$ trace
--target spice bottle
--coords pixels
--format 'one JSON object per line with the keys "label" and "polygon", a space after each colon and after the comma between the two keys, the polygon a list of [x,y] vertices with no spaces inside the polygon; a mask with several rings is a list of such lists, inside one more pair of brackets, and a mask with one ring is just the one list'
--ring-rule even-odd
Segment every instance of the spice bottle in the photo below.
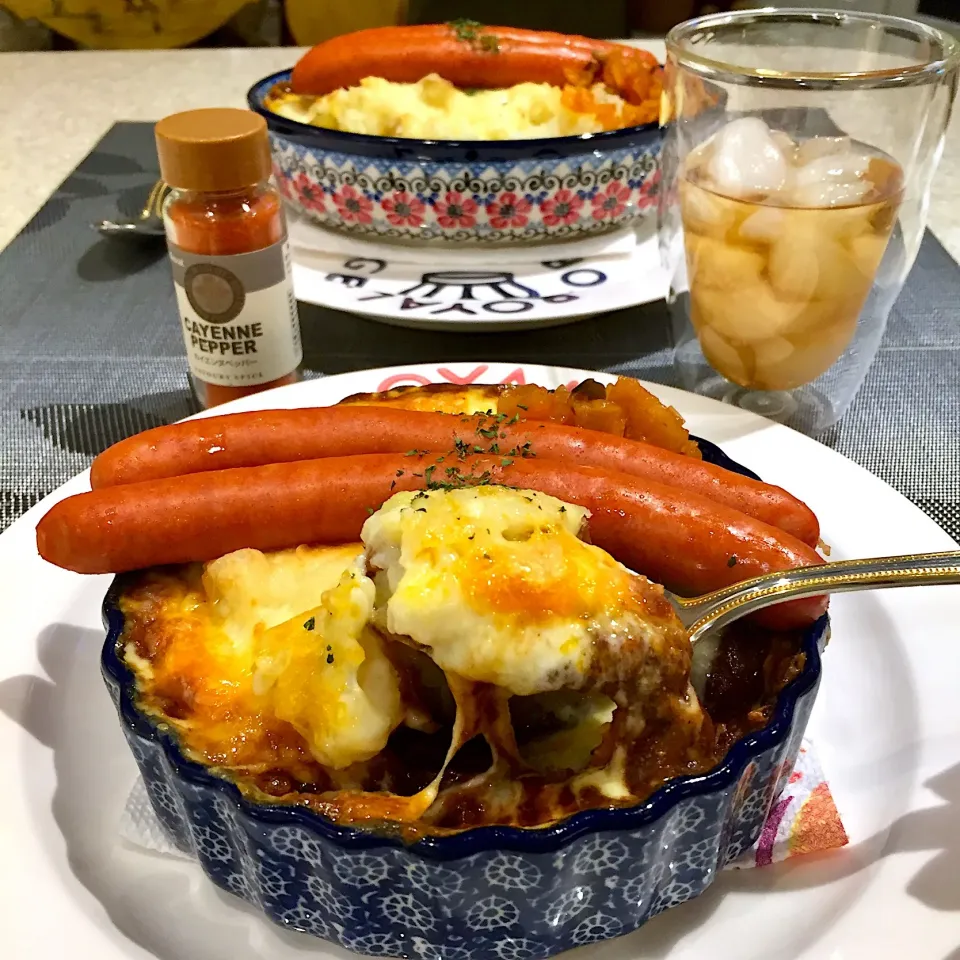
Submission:
{"label": "spice bottle", "polygon": [[172,188],[164,203],[163,214],[180,316],[193,387],[202,406],[208,407],[298,379],[302,353],[298,314],[290,276],[290,259],[281,196],[269,181],[272,163],[264,118],[246,110],[217,108],[188,111],[167,117],[156,125],[155,132],[162,179]]}

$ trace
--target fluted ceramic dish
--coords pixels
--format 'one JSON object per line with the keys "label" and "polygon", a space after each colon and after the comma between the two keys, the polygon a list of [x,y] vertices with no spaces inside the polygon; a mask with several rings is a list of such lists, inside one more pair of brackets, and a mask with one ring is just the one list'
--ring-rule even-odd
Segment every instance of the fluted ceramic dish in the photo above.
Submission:
{"label": "fluted ceramic dish", "polygon": [[265,106],[265,97],[276,84],[290,81],[290,69],[259,80],[247,93],[248,106],[265,118],[270,136],[276,181],[287,198],[306,218],[325,227],[354,235],[405,241],[469,244],[503,244],[571,239],[600,233],[647,216],[654,209],[662,135],[657,123],[580,136],[506,141],[435,141],[354,134],[317,127],[280,116]]}
{"label": "fluted ceramic dish", "polygon": [[[362,954],[430,960],[531,960],[631,932],[657,914],[703,893],[720,869],[754,844],[772,804],[793,768],[821,676],[820,652],[828,629],[826,616],[804,633],[802,647],[806,660],[803,671],[780,694],[769,726],[738,741],[717,768],[704,775],[673,778],[643,803],[625,809],[584,811],[546,828],[481,827],[411,845],[335,823],[307,809],[251,803],[233,784],[185,758],[174,735],[138,709],[135,677],[122,659],[123,616],[116,604],[126,579],[116,578],[102,606],[107,635],[102,654],[102,670],[158,819],[179,847],[195,856],[211,881],[262,909],[269,919]],[[704,458],[753,477],[754,473],[730,461],[716,446],[702,441]]]}

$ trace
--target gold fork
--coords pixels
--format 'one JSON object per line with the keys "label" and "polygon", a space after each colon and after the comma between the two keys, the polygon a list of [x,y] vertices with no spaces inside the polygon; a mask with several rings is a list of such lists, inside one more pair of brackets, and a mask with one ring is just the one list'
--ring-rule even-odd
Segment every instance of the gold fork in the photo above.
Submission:
{"label": "gold fork", "polygon": [[135,219],[123,220],[103,220],[93,225],[104,236],[131,236],[156,237],[163,236],[162,205],[169,188],[164,181],[158,180],[151,189],[144,207]]}
{"label": "gold fork", "polygon": [[684,599],[664,591],[690,635],[691,644],[695,644],[708,634],[737,619],[768,606],[785,601],[824,594],[895,587],[960,584],[960,550],[944,552],[842,561],[813,567],[806,567],[759,576],[697,598]]}

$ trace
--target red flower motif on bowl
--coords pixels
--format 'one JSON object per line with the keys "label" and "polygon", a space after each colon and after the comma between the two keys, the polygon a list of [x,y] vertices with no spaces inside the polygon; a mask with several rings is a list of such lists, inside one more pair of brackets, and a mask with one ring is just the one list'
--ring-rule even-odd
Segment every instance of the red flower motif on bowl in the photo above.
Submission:
{"label": "red flower motif on bowl", "polygon": [[528,215],[532,207],[531,202],[513,192],[504,192],[497,198],[487,205],[486,209],[491,226],[497,229],[503,229],[511,227],[521,227],[527,224],[529,219]]}
{"label": "red flower motif on bowl", "polygon": [[384,197],[381,204],[389,223],[395,226],[407,226],[418,227],[423,225],[425,208],[424,203],[414,195],[404,191],[393,192],[392,197]]}
{"label": "red flower motif on bowl", "polygon": [[372,223],[371,211],[373,207],[372,201],[359,192],[351,185],[345,184],[338,193],[333,194],[333,199],[340,217],[346,222],[355,222],[363,224],[368,224]]}
{"label": "red flower motif on bowl", "polygon": [[602,220],[606,218],[616,218],[625,212],[626,204],[630,197],[630,188],[626,185],[617,181],[611,181],[603,191],[599,191],[592,199],[593,209],[592,213],[595,220]]}
{"label": "red flower motif on bowl", "polygon": [[288,186],[287,190],[280,189],[288,196],[297,201],[306,209],[321,212],[325,211],[325,200],[322,188],[305,174],[301,173],[291,178],[282,178],[279,182],[287,181]]}
{"label": "red flower motif on bowl", "polygon": [[584,200],[567,188],[563,188],[541,202],[540,207],[544,223],[551,227],[575,224],[579,219]]}
{"label": "red flower motif on bowl", "polygon": [[441,227],[448,229],[459,227],[468,228],[476,225],[476,215],[479,209],[478,204],[472,198],[468,197],[457,191],[452,191],[445,194],[443,200],[438,200],[435,205],[437,220]]}
{"label": "red flower motif on bowl", "polygon": [[637,208],[642,210],[650,207],[656,204],[661,176],[659,167],[645,179],[638,189],[636,201]]}

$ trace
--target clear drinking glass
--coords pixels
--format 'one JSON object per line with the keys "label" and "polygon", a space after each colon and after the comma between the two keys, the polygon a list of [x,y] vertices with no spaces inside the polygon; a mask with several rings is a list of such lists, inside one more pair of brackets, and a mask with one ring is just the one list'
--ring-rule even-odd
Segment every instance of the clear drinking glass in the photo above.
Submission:
{"label": "clear drinking glass", "polygon": [[677,372],[685,388],[730,402],[816,435],[834,424],[847,409],[875,356],[890,310],[917,255],[926,220],[930,188],[956,92],[960,45],[945,33],[917,22],[888,16],[827,10],[779,9],[705,16],[679,25],[667,37],[664,107],[666,129],[660,209],[660,247],[672,279],[670,295]]}

